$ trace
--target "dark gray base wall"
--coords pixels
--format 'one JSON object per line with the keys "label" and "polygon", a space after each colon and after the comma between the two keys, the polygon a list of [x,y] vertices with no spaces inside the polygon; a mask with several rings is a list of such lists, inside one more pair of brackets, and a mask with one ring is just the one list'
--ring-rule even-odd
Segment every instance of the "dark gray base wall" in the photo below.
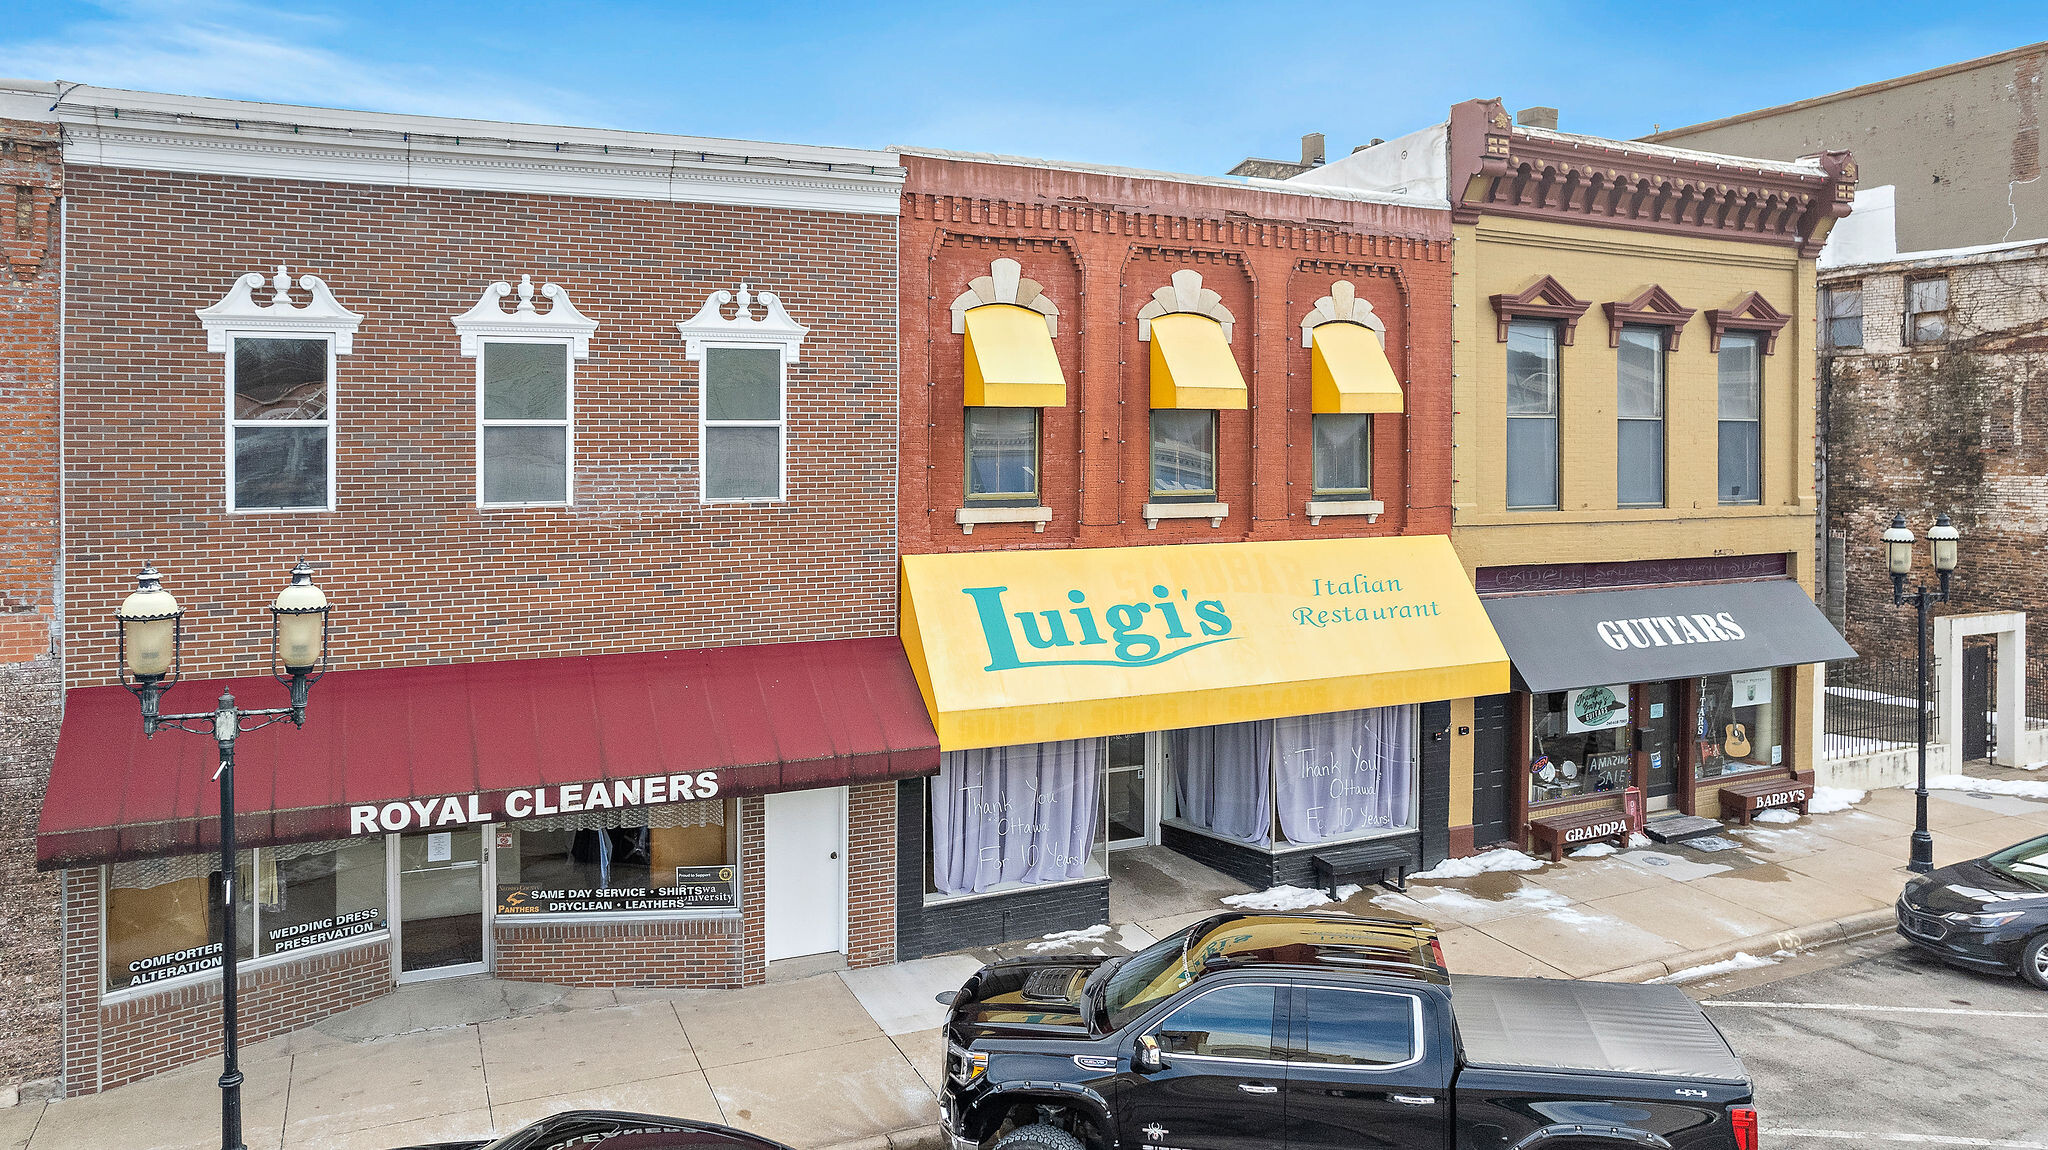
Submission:
{"label": "dark gray base wall", "polygon": [[[1162,844],[1259,891],[1281,884],[1313,889],[1316,884],[1312,856],[1323,847],[1307,846],[1274,852],[1233,843],[1167,824],[1160,827]],[[1412,859],[1420,860],[1420,836],[1413,831],[1369,842],[1406,845]],[[1411,864],[1411,870],[1421,869],[1420,865]]]}
{"label": "dark gray base wall", "polygon": [[926,851],[924,804],[925,778],[901,780],[898,785],[897,948],[899,962],[975,946],[988,946],[1068,930],[1077,930],[1109,922],[1109,878],[1039,890],[1024,890],[926,907],[924,901]]}

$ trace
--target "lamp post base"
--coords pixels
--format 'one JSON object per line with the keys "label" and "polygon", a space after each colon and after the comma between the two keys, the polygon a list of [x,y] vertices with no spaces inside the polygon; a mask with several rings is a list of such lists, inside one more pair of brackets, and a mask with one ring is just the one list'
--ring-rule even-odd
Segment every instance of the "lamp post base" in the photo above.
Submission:
{"label": "lamp post base", "polygon": [[1915,831],[1911,837],[1911,855],[1908,868],[1911,872],[1918,874],[1930,873],[1934,869],[1933,856],[1933,844],[1931,834],[1923,829]]}

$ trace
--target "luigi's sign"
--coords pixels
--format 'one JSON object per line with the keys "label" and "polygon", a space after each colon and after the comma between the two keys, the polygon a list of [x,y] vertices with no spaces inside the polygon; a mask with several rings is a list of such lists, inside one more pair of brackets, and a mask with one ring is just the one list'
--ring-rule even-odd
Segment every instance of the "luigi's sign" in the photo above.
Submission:
{"label": "luigi's sign", "polygon": [[1629,720],[1629,687],[1625,685],[1587,687],[1566,692],[1567,733],[1579,733],[1626,726]]}

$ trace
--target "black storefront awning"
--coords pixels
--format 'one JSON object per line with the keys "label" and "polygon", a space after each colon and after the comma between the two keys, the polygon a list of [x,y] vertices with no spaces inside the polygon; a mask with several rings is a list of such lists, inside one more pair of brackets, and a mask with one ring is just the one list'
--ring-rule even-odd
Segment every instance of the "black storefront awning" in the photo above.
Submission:
{"label": "black storefront awning", "polygon": [[1787,579],[1608,591],[1529,595],[1486,599],[1484,605],[1511,659],[1515,689],[1541,693],[1605,684],[1648,682],[1850,659],[1857,657],[1798,584]]}

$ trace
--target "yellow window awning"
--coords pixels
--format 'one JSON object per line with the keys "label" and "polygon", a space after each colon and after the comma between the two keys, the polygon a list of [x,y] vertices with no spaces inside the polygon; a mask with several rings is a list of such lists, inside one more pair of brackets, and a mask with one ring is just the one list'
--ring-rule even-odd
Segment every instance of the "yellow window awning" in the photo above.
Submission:
{"label": "yellow window awning", "polygon": [[1312,328],[1313,412],[1320,414],[1398,413],[1404,410],[1404,395],[1377,333],[1360,323],[1328,322]]}
{"label": "yellow window awning", "polygon": [[1066,383],[1044,315],[1020,305],[998,303],[974,307],[965,311],[965,405],[997,407],[1057,407],[1066,405]]}
{"label": "yellow window awning", "polygon": [[1150,320],[1150,364],[1151,406],[1155,409],[1198,409],[1243,410],[1248,407],[1247,387],[1219,322],[1207,316],[1190,313],[1172,313]]}
{"label": "yellow window awning", "polygon": [[1509,689],[1508,657],[1446,536],[916,555],[902,558],[901,636],[944,751],[1246,721],[1502,693]]}

